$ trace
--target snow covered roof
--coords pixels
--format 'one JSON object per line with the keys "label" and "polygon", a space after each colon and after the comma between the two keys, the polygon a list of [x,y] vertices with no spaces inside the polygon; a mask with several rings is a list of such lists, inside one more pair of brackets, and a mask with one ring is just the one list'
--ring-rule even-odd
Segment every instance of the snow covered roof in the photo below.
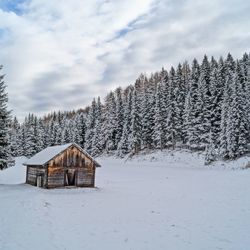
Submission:
{"label": "snow covered roof", "polygon": [[37,165],[39,166],[44,165],[47,163],[56,156],[68,148],[73,145],[75,146],[86,155],[91,159],[98,165],[96,166],[100,166],[90,155],[79,146],[77,144],[73,143],[69,143],[67,144],[66,144],[58,146],[54,146],[48,147],[36,154],[23,164],[24,165]]}

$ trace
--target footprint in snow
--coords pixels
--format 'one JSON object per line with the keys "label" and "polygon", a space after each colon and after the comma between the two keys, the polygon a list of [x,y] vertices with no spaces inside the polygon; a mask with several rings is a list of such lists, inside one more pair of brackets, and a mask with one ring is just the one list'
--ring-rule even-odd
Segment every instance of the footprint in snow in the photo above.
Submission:
{"label": "footprint in snow", "polygon": [[52,205],[48,202],[45,202],[44,205],[44,207],[48,207]]}

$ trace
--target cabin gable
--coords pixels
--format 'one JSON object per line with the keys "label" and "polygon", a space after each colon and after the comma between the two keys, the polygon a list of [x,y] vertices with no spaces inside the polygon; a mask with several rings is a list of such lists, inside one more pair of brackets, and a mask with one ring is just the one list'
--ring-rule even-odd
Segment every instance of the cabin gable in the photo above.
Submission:
{"label": "cabin gable", "polygon": [[95,165],[92,160],[81,151],[75,146],[73,145],[67,149],[57,156],[48,162],[47,166],[48,170],[48,188],[55,187],[70,186],[74,186],[93,187],[94,185],[95,169]]}

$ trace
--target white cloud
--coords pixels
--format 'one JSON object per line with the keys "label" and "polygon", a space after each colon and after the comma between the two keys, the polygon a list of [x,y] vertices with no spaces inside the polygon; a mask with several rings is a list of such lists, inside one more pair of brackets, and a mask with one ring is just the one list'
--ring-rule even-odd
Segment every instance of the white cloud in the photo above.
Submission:
{"label": "white cloud", "polygon": [[216,56],[223,55],[230,51],[237,56],[249,49],[250,33],[248,28],[250,24],[248,16],[250,5],[247,1],[237,1],[213,0],[208,2],[190,0],[186,1],[160,0],[118,0],[114,1],[102,0],[76,0],[66,1],[32,0],[23,3],[22,14],[18,15],[12,12],[0,11],[0,28],[5,30],[6,35],[0,39],[1,48],[0,53],[0,61],[4,66],[9,93],[11,107],[18,116],[23,116],[29,112],[44,113],[56,109],[67,110],[82,107],[90,102],[94,96],[102,95],[118,85],[126,85],[132,83],[141,72],[150,72],[186,59],[190,59],[196,55],[199,59],[205,53]]}

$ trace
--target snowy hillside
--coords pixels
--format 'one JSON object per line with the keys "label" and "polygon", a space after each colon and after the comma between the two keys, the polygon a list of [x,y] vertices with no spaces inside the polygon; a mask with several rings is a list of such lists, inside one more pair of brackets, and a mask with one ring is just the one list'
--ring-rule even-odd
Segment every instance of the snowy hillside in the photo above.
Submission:
{"label": "snowy hillside", "polygon": [[26,167],[22,165],[27,159],[26,157],[17,157],[15,160],[15,166],[9,168],[3,171],[0,171],[0,185],[3,184],[20,184],[25,182],[26,172]]}
{"label": "snowy hillside", "polygon": [[[185,152],[178,152],[164,156],[160,152],[125,161],[120,159],[104,157],[97,160],[102,164],[102,168],[97,168],[96,189],[62,189],[46,190],[23,184],[25,177],[25,167],[21,166],[22,159],[18,159],[15,167],[0,172],[0,250],[54,249],[85,250],[96,249],[123,250],[127,249],[144,250],[161,249],[182,250],[207,249],[244,250],[249,249],[250,241],[249,235],[250,227],[250,187],[249,183],[250,175],[250,169],[244,170],[233,170],[223,169],[218,166],[203,167],[203,157]],[[243,159],[234,163],[237,169],[240,163],[247,160]]]}
{"label": "snowy hillside", "polygon": [[[147,166],[160,166],[164,167],[187,168],[197,168],[197,167],[213,169],[244,169],[250,167],[250,155],[248,155],[241,157],[236,160],[232,160],[226,161],[222,160],[220,161],[218,160],[208,165],[205,165],[205,157],[206,157],[204,152],[193,152],[189,150],[164,150],[160,151],[152,150],[146,150],[148,151],[143,151],[136,155],[132,157],[128,156],[125,157],[121,160],[118,156],[116,160],[119,162],[122,162],[122,164],[129,165],[131,164],[137,166],[142,166],[140,165]],[[103,157],[99,157],[99,161],[101,161]]]}

